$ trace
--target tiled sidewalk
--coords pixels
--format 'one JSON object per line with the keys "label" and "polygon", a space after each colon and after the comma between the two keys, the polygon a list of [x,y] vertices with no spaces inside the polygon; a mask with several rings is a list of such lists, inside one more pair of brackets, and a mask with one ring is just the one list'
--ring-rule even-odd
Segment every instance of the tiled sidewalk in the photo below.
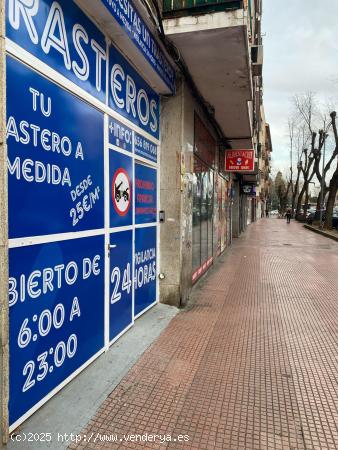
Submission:
{"label": "tiled sidewalk", "polygon": [[[337,362],[338,244],[324,237],[315,234],[294,223],[287,225],[284,220],[264,219],[249,227],[245,235],[236,241],[220,263],[195,291],[193,305],[175,317],[167,328],[110,395],[84,430],[87,441],[70,448],[116,448],[228,449],[338,449],[338,427]],[[149,441],[149,434],[169,435],[173,442],[162,444],[156,437],[156,443],[135,441],[141,437],[131,437],[129,442],[122,441],[127,434],[140,435]],[[178,435],[189,435],[189,442],[178,442]]]}

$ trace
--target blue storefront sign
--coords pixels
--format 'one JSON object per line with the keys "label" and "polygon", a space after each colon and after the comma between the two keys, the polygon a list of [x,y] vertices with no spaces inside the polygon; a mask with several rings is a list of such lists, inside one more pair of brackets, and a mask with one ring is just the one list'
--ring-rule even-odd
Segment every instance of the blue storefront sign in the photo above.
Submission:
{"label": "blue storefront sign", "polygon": [[9,193],[9,238],[15,238],[103,228],[104,223],[103,176],[103,114],[87,104],[12,58],[7,57],[7,130]]}
{"label": "blue storefront sign", "polygon": [[135,314],[136,316],[140,314],[156,301],[157,297],[156,289],[157,290],[156,276],[157,268],[157,227],[147,227],[145,228],[139,228],[135,230],[135,256],[134,260],[135,266]]}
{"label": "blue storefront sign", "polygon": [[[160,98],[114,46],[107,46],[105,36],[72,0],[6,0],[7,65],[6,96],[7,114],[9,237],[9,288],[10,394],[9,407],[10,429],[14,429],[106,348],[133,323],[134,318],[156,302],[157,220],[157,170],[153,167],[157,161],[160,118]],[[173,74],[160,52],[144,24],[140,22],[149,51],[143,54],[169,85],[173,87]],[[133,3],[112,0],[121,11],[120,20],[128,27],[125,8]]]}
{"label": "blue storefront sign", "polygon": [[9,256],[9,268],[10,358],[10,394],[9,409],[10,423],[12,424],[65,380],[76,370],[84,364],[104,346],[104,236],[92,237],[11,249]]}
{"label": "blue storefront sign", "polygon": [[135,220],[136,224],[140,224],[156,222],[157,218],[157,170],[139,163],[135,163]]}
{"label": "blue storefront sign", "polygon": [[114,110],[156,138],[159,139],[159,112],[160,108],[159,101],[159,97],[141,77],[114,46],[111,46],[109,53],[109,106]]}
{"label": "blue storefront sign", "polygon": [[137,133],[135,133],[135,154],[142,157],[150,160],[156,163],[157,161],[157,145],[147,139],[141,135]]}
{"label": "blue storefront sign", "polygon": [[121,149],[131,152],[133,151],[133,132],[130,128],[123,124],[119,121],[113,118],[109,117],[109,123],[108,127],[109,131],[109,144],[113,145]]}
{"label": "blue storefront sign", "polygon": [[6,0],[6,36],[39,59],[100,100],[105,102],[106,82],[106,45],[104,36],[90,20],[73,1],[65,0],[54,1],[50,0],[32,0],[28,1]]}
{"label": "blue storefront sign", "polygon": [[128,230],[110,234],[110,297],[110,328],[109,341],[113,340],[117,336],[131,324],[133,320],[132,299],[132,256],[133,234],[133,230]]}
{"label": "blue storefront sign", "polygon": [[160,47],[139,13],[132,0],[102,0],[103,3],[115,19],[127,34],[138,50],[139,50],[165,83],[173,94],[175,91],[175,72],[164,53]]}

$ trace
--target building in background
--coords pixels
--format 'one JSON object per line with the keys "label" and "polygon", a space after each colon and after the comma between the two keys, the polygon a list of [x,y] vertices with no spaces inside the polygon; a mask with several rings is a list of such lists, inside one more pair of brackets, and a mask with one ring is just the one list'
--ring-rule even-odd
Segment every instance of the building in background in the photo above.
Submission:
{"label": "building in background", "polygon": [[270,177],[271,169],[271,162],[272,144],[269,124],[265,120],[264,108],[262,104],[261,111],[262,126],[260,132],[260,142],[258,154],[259,176],[259,183],[257,189],[257,217],[264,217],[271,208],[271,181]]}

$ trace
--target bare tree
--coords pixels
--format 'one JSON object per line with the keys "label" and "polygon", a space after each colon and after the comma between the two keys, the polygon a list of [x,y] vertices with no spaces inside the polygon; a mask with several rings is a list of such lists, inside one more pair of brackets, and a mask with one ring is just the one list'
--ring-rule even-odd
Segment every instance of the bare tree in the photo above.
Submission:
{"label": "bare tree", "polygon": [[330,114],[333,132],[335,143],[335,148],[331,158],[332,160],[337,157],[337,165],[335,170],[330,181],[329,188],[329,193],[326,208],[326,212],[325,229],[332,229],[332,221],[333,209],[338,187],[338,136],[336,120],[336,113],[335,111]]}
{"label": "bare tree", "polygon": [[[298,130],[303,130],[303,146],[302,150],[298,149],[299,158],[297,162],[297,177],[293,197],[293,208],[297,197],[296,216],[296,218],[302,218],[301,209],[304,196],[304,216],[306,216],[309,196],[309,186],[315,174],[323,190],[323,199],[329,189],[326,185],[325,178],[336,155],[334,150],[329,159],[323,168],[320,163],[323,157],[322,152],[323,148],[328,137],[328,132],[332,123],[328,123],[320,112],[316,102],[315,96],[312,92],[293,96],[294,114],[298,121]],[[301,179],[302,176],[304,182],[297,199],[298,187]],[[324,118],[324,126],[317,134],[315,130],[320,128],[319,124]],[[320,209],[320,196],[317,202],[317,209]],[[305,146],[310,147],[308,151],[304,149]],[[298,142],[300,141],[298,135]]]}
{"label": "bare tree", "polygon": [[[302,172],[302,161],[304,150],[308,142],[306,130],[306,125],[303,123],[301,123],[296,126],[296,136],[295,143],[297,154],[297,167],[296,165],[297,173],[296,180],[293,187],[292,192],[292,214],[294,214],[296,202],[296,199],[299,194],[300,177]],[[292,163],[291,165],[293,165],[293,161]],[[292,181],[292,176],[291,179]]]}
{"label": "bare tree", "polygon": [[[309,92],[308,93],[295,95],[292,100],[293,106],[293,113],[292,118],[289,122],[289,133],[290,143],[291,163],[290,174],[292,198],[292,213],[296,209],[295,216],[300,219],[300,215],[304,194],[305,196],[305,215],[306,213],[309,183],[312,179],[313,175],[313,164],[315,159],[313,151],[314,144],[313,140],[315,125],[318,115],[318,111],[316,107],[315,97],[313,93]],[[295,185],[293,185],[293,160],[292,156],[295,145],[297,145],[297,175]],[[299,187],[302,176],[304,181],[303,185],[299,193]],[[311,145],[310,153],[307,148],[311,141]]]}
{"label": "bare tree", "polygon": [[[315,158],[312,147],[310,153],[308,149],[304,149],[303,153],[304,157],[304,162],[302,159],[300,162],[300,166],[304,181],[303,185],[298,196],[295,215],[297,219],[302,219],[303,215],[301,214],[302,202],[304,195],[308,196],[308,191],[309,185],[315,173],[313,169],[313,165]],[[316,138],[316,133],[313,133],[312,143],[311,147],[313,146]],[[304,217],[306,214],[307,208],[307,204],[304,204]]]}
{"label": "bare tree", "polygon": [[[293,198],[294,185],[293,187],[293,159],[294,141],[296,125],[296,122],[294,117],[288,119],[288,127],[290,143],[290,178],[291,194]],[[292,206],[292,214],[293,212],[293,204]]]}

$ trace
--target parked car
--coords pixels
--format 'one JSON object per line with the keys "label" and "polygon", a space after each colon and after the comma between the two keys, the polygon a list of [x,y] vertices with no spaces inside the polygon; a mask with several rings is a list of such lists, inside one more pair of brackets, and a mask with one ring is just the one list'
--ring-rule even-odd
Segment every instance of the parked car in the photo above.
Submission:
{"label": "parked car", "polygon": [[270,214],[271,216],[278,215],[278,210],[274,210],[270,211]]}
{"label": "parked car", "polygon": [[[315,211],[310,213],[307,217],[307,222],[308,224],[312,224],[315,221],[319,221],[320,219],[320,211],[318,210]],[[334,208],[333,212],[332,221],[332,226],[334,229],[338,229],[338,209]],[[323,223],[326,219],[326,210],[322,210],[322,221]]]}
{"label": "parked car", "polygon": [[311,214],[315,214],[316,210],[316,208],[310,208],[307,210],[306,217],[307,219],[310,215]]}
{"label": "parked car", "polygon": [[[311,211],[307,216],[306,220],[308,224],[312,224],[315,221],[319,221],[320,219],[320,210],[313,210],[315,211]],[[325,219],[325,216],[326,210],[322,210],[322,221],[326,220]]]}

